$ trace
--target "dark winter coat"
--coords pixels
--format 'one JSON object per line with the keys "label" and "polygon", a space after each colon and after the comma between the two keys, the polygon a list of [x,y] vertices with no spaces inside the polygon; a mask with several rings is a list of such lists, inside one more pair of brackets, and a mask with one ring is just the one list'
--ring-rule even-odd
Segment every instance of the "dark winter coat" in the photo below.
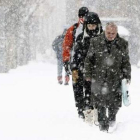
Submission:
{"label": "dark winter coat", "polygon": [[85,31],[78,35],[75,46],[74,45],[74,50],[72,55],[71,70],[74,71],[72,70],[77,70],[81,73],[84,73],[84,64],[85,58],[87,55],[88,50],[90,45],[90,39],[93,38],[97,37],[101,33],[103,32],[102,27],[103,26],[101,26],[97,34],[91,37],[88,35],[86,31]]}
{"label": "dark winter coat", "polygon": [[71,64],[71,69],[72,71],[75,70],[81,71],[83,74],[84,61],[88,51],[90,43],[90,38],[89,36],[83,37],[83,34],[85,33],[81,33],[77,38],[76,47],[75,45],[73,57],[72,60],[73,60]]}
{"label": "dark winter coat", "polygon": [[92,84],[91,88],[92,94],[92,104],[96,106],[98,104],[105,106],[115,105],[116,107],[121,106],[121,80],[124,78],[131,80],[131,67],[129,59],[128,44],[128,42],[121,38],[120,39],[119,34],[114,41],[110,42],[106,41],[104,32],[102,35],[98,37],[91,40],[89,50],[84,64],[85,68],[85,77],[88,78],[92,78]]}

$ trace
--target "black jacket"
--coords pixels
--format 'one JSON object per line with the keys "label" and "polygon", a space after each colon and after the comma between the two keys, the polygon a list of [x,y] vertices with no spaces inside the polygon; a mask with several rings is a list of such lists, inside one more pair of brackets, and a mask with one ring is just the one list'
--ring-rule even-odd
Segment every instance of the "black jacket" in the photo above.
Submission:
{"label": "black jacket", "polygon": [[71,68],[72,72],[73,70],[77,70],[81,72],[83,72],[84,65],[84,61],[88,51],[90,43],[90,37],[88,36],[84,37],[84,33],[81,33],[77,38],[76,45],[75,43],[74,50],[73,59],[71,60],[73,60],[71,64]]}

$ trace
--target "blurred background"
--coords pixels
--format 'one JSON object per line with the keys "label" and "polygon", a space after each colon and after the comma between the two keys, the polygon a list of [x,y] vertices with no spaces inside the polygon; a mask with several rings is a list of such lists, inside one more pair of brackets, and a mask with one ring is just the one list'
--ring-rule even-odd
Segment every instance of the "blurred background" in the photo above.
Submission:
{"label": "blurred background", "polygon": [[70,26],[78,21],[78,11],[80,7],[85,6],[89,8],[89,10],[98,13],[99,16],[102,22],[103,28],[108,21],[114,21],[119,27],[119,34],[129,41],[129,47],[131,62],[132,65],[137,65],[140,60],[140,17],[140,0],[120,0],[122,1],[114,0],[0,0],[0,73],[7,73],[10,69],[14,69],[20,66],[28,64],[28,62],[33,60],[46,61],[54,62],[55,56],[51,46],[53,41],[57,35],[62,34],[63,30],[65,26],[69,27]]}

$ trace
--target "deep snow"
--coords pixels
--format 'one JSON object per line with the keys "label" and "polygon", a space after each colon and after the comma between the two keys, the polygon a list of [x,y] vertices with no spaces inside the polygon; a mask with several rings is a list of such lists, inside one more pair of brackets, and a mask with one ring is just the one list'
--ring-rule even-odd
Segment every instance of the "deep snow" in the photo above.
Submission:
{"label": "deep snow", "polygon": [[69,86],[61,85],[57,83],[56,69],[56,65],[48,62],[31,62],[26,66],[18,67],[17,69],[13,70],[6,74],[0,74],[0,140],[96,140],[133,140],[131,139],[140,140],[140,84],[140,70],[133,66],[132,69],[132,79],[130,89],[132,104],[128,107],[122,107],[119,112],[117,116],[117,121],[119,122],[117,130],[113,134],[109,134],[102,132],[100,132],[97,126],[90,126],[84,122],[78,117],[74,103],[74,97],[71,82]]}

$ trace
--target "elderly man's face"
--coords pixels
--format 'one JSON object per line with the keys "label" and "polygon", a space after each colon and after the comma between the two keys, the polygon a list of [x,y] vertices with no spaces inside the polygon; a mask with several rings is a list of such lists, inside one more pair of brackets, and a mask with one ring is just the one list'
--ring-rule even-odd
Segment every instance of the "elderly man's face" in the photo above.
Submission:
{"label": "elderly man's face", "polygon": [[117,34],[117,29],[115,27],[107,26],[105,31],[105,35],[108,40],[111,41],[112,41],[116,38]]}

